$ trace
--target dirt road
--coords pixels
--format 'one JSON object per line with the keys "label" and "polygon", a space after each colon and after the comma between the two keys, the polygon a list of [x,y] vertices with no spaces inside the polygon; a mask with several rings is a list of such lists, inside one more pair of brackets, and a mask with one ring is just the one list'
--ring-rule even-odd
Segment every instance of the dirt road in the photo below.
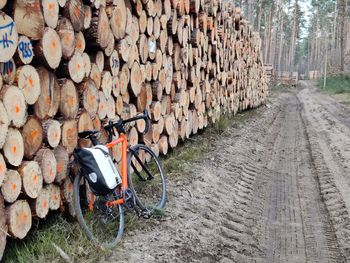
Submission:
{"label": "dirt road", "polygon": [[180,182],[169,181],[169,201],[167,205],[167,217],[161,222],[152,221],[147,228],[127,232],[121,246],[113,257],[113,261],[124,262],[346,262],[350,259],[350,108],[325,95],[319,94],[311,82],[303,82],[298,90],[283,92],[273,96],[267,107],[262,107],[242,124],[232,128],[216,142],[211,153],[206,155],[204,159],[192,167],[193,174],[183,175]]}

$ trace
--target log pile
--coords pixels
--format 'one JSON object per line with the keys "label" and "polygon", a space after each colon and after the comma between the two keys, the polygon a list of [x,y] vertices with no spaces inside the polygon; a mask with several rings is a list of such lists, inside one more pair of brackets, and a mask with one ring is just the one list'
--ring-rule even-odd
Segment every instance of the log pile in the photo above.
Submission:
{"label": "log pile", "polygon": [[297,72],[281,71],[277,71],[276,73],[275,80],[279,82],[283,85],[288,86],[292,86],[296,87],[298,85],[299,77],[299,73]]}
{"label": "log pile", "polygon": [[315,80],[321,77],[322,76],[320,71],[314,70],[311,71],[310,69],[308,76],[309,79],[311,80]]}
{"label": "log pile", "polygon": [[[45,218],[49,211],[61,208],[71,212],[72,185],[66,172],[73,149],[79,146],[89,146],[90,142],[78,139],[77,132],[88,129],[100,129],[106,120],[132,117],[148,108],[152,123],[148,134],[142,136],[145,126],[142,121],[132,124],[127,134],[132,145],[140,142],[148,145],[158,154],[165,154],[183,140],[216,121],[223,112],[233,114],[263,104],[267,95],[267,87],[260,51],[260,40],[250,24],[243,19],[241,11],[225,1],[203,0],[22,0],[11,1],[0,0],[0,208],[0,256],[4,249],[7,236],[23,239],[31,228],[32,217]],[[121,148],[117,145],[111,152],[118,168],[121,158]],[[107,136],[102,129],[100,141],[105,143]]]}
{"label": "log pile", "polygon": [[272,81],[274,77],[274,68],[272,64],[264,64],[264,69],[266,78],[268,83]]}

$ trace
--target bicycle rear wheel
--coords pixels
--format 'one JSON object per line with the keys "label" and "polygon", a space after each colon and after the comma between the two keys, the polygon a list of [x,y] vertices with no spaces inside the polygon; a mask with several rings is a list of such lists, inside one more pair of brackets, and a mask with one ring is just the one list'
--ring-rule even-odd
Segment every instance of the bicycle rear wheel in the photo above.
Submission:
{"label": "bicycle rear wheel", "polygon": [[153,151],[145,145],[139,144],[129,148],[128,165],[128,177],[129,185],[135,197],[137,205],[143,210],[148,210],[152,213],[154,210],[164,208],[166,201],[166,179],[159,160]]}
{"label": "bicycle rear wheel", "polygon": [[121,205],[111,208],[106,207],[105,202],[113,199],[113,196],[94,196],[91,191],[88,183],[80,171],[74,181],[73,204],[78,222],[86,236],[98,246],[105,248],[111,248],[115,247],[119,240],[120,240],[124,230],[124,211]]}

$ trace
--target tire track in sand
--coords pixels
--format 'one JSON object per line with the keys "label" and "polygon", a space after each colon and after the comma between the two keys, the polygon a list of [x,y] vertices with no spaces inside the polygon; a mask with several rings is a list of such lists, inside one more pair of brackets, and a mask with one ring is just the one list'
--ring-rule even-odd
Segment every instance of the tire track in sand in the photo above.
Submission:
{"label": "tire track in sand", "polygon": [[[325,206],[321,198],[320,187],[315,175],[320,172],[319,167],[328,167],[322,159],[314,159],[313,144],[309,143],[308,130],[300,115],[302,109],[294,93],[286,93],[274,98],[270,108],[260,108],[255,116],[245,122],[244,126],[230,129],[225,135],[216,141],[211,153],[200,162],[192,166],[192,174],[185,174],[179,183],[169,179],[169,201],[166,208],[168,216],[163,222],[151,221],[144,228],[126,233],[124,241],[113,259],[119,262],[336,262],[340,261],[337,241]],[[339,193],[333,187],[329,187],[334,195],[340,199]],[[325,189],[320,182],[322,192]]]}

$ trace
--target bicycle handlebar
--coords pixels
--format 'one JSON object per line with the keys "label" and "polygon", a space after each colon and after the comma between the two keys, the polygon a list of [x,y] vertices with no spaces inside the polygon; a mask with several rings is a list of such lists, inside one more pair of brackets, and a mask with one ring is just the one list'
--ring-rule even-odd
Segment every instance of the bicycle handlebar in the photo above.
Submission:
{"label": "bicycle handlebar", "polygon": [[117,129],[118,133],[125,133],[124,126],[126,124],[135,121],[143,119],[145,121],[146,125],[145,129],[143,133],[144,135],[148,132],[149,128],[149,117],[147,109],[146,111],[145,109],[142,115],[136,116],[126,120],[121,119],[116,122],[111,121],[110,120],[108,124],[104,126],[104,129],[109,133],[110,141],[112,136],[112,135],[116,135],[114,131],[114,128]]}

